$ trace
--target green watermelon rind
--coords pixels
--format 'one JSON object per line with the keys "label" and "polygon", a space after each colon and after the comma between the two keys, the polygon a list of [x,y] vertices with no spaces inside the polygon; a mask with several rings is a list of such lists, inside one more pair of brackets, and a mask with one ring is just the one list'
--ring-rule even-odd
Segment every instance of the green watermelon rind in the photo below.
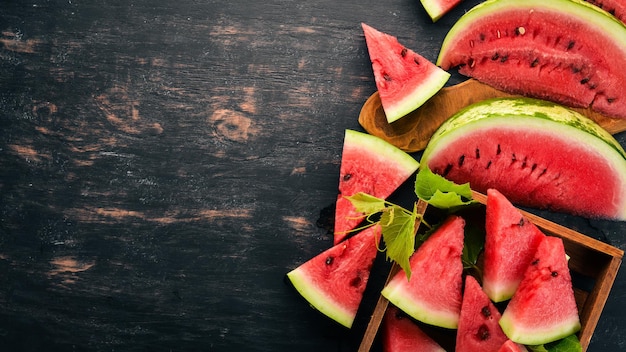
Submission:
{"label": "green watermelon rind", "polygon": [[354,149],[359,149],[362,153],[366,153],[377,156],[385,165],[396,165],[397,169],[405,170],[409,175],[418,169],[420,163],[409,154],[386,141],[378,137],[365,133],[349,129],[346,129],[344,137],[344,144],[347,148]]}
{"label": "green watermelon rind", "polygon": [[551,10],[563,16],[569,15],[581,19],[588,24],[590,28],[600,29],[609,36],[614,43],[621,44],[615,46],[623,50],[623,56],[626,56],[626,27],[623,23],[607,12],[596,7],[582,0],[527,0],[523,1],[515,0],[488,0],[477,5],[465,13],[453,26],[443,40],[439,55],[437,59],[436,64],[440,66],[449,49],[455,41],[462,37],[462,33],[479,21],[483,21],[490,16],[505,12],[512,9],[527,9],[534,12],[537,8]]}
{"label": "green watermelon rind", "polygon": [[400,119],[421,106],[440,90],[444,87],[451,75],[446,71],[442,70],[437,66],[435,70],[431,71],[430,75],[424,78],[419,86],[413,88],[413,92],[407,95],[392,106],[387,108],[385,111],[388,123],[391,123]]}
{"label": "green watermelon rind", "polygon": [[492,98],[467,106],[448,119],[432,136],[430,140],[433,144],[450,132],[464,125],[481,120],[497,118],[519,117],[538,118],[561,124],[558,129],[568,128],[572,131],[583,131],[600,139],[626,159],[626,152],[614,137],[594,121],[575,111],[553,102],[530,98]]}
{"label": "green watermelon rind", "polygon": [[549,342],[555,341],[577,333],[581,327],[580,322],[578,318],[572,318],[571,321],[562,321],[561,324],[553,329],[543,329],[539,330],[531,329],[522,329],[513,322],[508,315],[504,314],[500,319],[499,323],[505,333],[513,341],[525,345],[542,345],[546,343],[546,336],[549,336]]}
{"label": "green watermelon rind", "polygon": [[302,269],[296,268],[287,274],[288,277],[292,284],[300,294],[303,297],[309,302],[309,304],[319,311],[333,320],[350,329],[354,321],[354,314],[340,305],[336,304],[334,300],[330,299],[320,291],[313,289],[316,285]]}
{"label": "green watermelon rind", "polygon": [[[471,105],[463,109],[443,123],[431,138],[421,158],[421,165],[428,165],[429,158],[439,150],[460,136],[464,136],[473,131],[499,125],[527,131],[534,129],[541,132],[552,131],[560,138],[567,138],[573,142],[585,145],[593,149],[595,155],[602,157],[611,165],[616,168],[614,175],[622,180],[622,184],[626,184],[626,153],[617,140],[610,134],[595,122],[579,113],[555,103],[529,98],[493,98]],[[621,193],[614,198],[623,201],[619,206],[621,211],[613,217],[620,219],[626,219],[626,186]]]}
{"label": "green watermelon rind", "polygon": [[459,315],[448,310],[438,310],[431,306],[420,301],[415,301],[411,296],[403,294],[402,290],[396,287],[386,286],[381,292],[382,296],[383,296],[397,307],[413,318],[428,324],[444,328],[455,329],[458,327]]}

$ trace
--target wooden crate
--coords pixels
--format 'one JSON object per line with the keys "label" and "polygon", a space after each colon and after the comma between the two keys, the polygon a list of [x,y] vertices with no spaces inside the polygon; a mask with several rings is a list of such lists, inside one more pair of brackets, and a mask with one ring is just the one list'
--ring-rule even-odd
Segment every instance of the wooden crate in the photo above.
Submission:
{"label": "wooden crate", "polygon": [[[570,256],[569,267],[573,278],[579,278],[572,281],[582,327],[578,334],[579,339],[584,351],[586,351],[601,315],[620,266],[624,252],[617,248],[545,219],[536,215],[520,210],[525,216],[547,235],[563,238],[566,253]],[[369,352],[376,336],[383,317],[388,305],[388,301],[381,294],[373,310],[359,347],[358,352]],[[483,204],[486,204],[486,196],[474,191],[474,199]],[[422,214],[427,211],[428,205],[420,200],[418,204],[418,209]],[[387,277],[391,278],[399,269],[395,264]]]}

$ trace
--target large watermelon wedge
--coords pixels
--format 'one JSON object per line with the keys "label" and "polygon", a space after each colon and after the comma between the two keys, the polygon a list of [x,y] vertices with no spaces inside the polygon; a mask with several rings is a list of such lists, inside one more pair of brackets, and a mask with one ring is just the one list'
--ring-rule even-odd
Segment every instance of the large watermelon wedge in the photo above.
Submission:
{"label": "large watermelon wedge", "polygon": [[487,190],[486,217],[485,225],[486,231],[484,251],[483,280],[483,289],[489,298],[495,302],[500,302],[511,298],[521,281],[528,266],[533,259],[537,248],[545,235],[516,208],[498,191],[494,189]]}
{"label": "large watermelon wedge", "polygon": [[377,242],[381,235],[381,226],[375,225],[330,248],[314,257],[288,273],[287,277],[300,294],[315,308],[330,318],[347,327],[351,327],[355,317],[370,275],[370,271],[377,253]]}
{"label": "large watermelon wedge", "polygon": [[443,87],[449,78],[450,74],[418,54],[400,44],[396,37],[381,32],[364,23],[362,25],[377,87],[385,115],[390,123],[399,119],[423,104],[427,100]]}
{"label": "large watermelon wedge", "polygon": [[546,236],[539,246],[535,256],[516,292],[504,311],[500,320],[500,324],[504,332],[512,341],[526,345],[542,345],[568,336],[577,332],[581,327],[565,251],[562,240],[557,237]]}
{"label": "large watermelon wedge", "polygon": [[437,62],[444,70],[459,66],[459,72],[507,92],[554,101],[568,106],[589,107],[611,116],[626,118],[626,26],[614,17],[599,8],[581,0],[489,0],[476,6],[460,18],[451,29],[443,42]]}
{"label": "large watermelon wedge", "polygon": [[351,130],[346,130],[344,140],[340,170],[339,185],[339,195],[336,203],[334,233],[334,244],[338,243],[364,219],[364,215],[356,211],[352,203],[344,196],[351,196],[359,192],[363,192],[378,198],[386,198],[390,195],[417,170],[419,163],[411,156],[398,148],[379,138],[368,134]]}
{"label": "large watermelon wedge", "polygon": [[383,352],[445,352],[445,350],[434,340],[423,331],[414,321],[395,306],[389,304],[384,316],[382,328],[382,338]]}
{"label": "large watermelon wedge", "polygon": [[383,289],[381,294],[397,307],[412,317],[425,323],[451,329],[457,328],[461,306],[462,277],[463,265],[461,259],[463,247],[465,222],[461,217],[451,216],[423,243],[410,258],[411,276],[408,281],[405,271],[401,270],[395,275]]}
{"label": "large watermelon wedge", "polygon": [[499,322],[501,315],[497,308],[485,293],[476,279],[472,276],[466,276],[462,305],[456,339],[456,352],[486,352],[497,351],[508,339],[500,327]]}
{"label": "large watermelon wedge", "polygon": [[571,110],[550,102],[524,98],[503,98],[484,101],[467,107],[449,119],[435,132],[425,150],[421,160],[422,165],[429,167],[432,171],[460,184],[469,182],[472,189],[484,193],[490,188],[497,189],[515,204],[548,209],[585,216],[618,219],[626,219],[626,154],[618,142],[608,133],[589,119]]}

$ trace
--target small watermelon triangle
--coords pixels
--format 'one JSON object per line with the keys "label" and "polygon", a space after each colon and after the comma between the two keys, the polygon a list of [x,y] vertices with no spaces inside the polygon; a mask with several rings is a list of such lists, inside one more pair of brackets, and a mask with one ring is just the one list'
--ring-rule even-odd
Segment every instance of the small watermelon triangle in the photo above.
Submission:
{"label": "small watermelon triangle", "polygon": [[500,327],[499,322],[501,314],[482,289],[480,285],[473,276],[466,276],[465,285],[461,310],[456,339],[456,352],[497,351],[508,339]]}
{"label": "small watermelon triangle", "polygon": [[375,136],[352,130],[346,130],[344,140],[340,170],[339,185],[339,193],[336,203],[334,233],[334,244],[341,242],[364,218],[364,214],[357,212],[350,201],[344,197],[361,192],[383,199],[389,196],[417,170],[419,164],[413,157],[387,142]]}
{"label": "small watermelon triangle", "polygon": [[384,352],[408,352],[412,351],[427,352],[446,352],[434,339],[429,336],[409,317],[395,306],[389,305],[384,316],[382,328],[382,343]]}
{"label": "small watermelon triangle", "polygon": [[401,270],[393,277],[381,292],[389,301],[412,317],[425,323],[451,329],[457,328],[461,306],[462,277],[463,267],[461,259],[463,247],[465,222],[461,217],[451,216],[423,243],[410,258],[411,277],[408,281],[405,271]]}
{"label": "small watermelon triangle", "polygon": [[495,302],[501,302],[511,298],[523,277],[527,267],[532,260],[538,245],[545,236],[535,225],[526,218],[522,214],[503,194],[494,189],[489,189],[487,193],[485,226],[486,230],[484,254],[483,283],[483,288],[487,295]]}
{"label": "small watermelon triangle", "polygon": [[531,263],[528,267],[518,288],[502,315],[500,322],[501,327],[509,339],[520,344],[529,345],[542,345],[571,335],[580,330],[581,326],[571,280],[567,259],[562,239],[556,237],[546,236],[541,242]]}
{"label": "small watermelon triangle", "polygon": [[379,225],[375,225],[362,231],[348,239],[328,249],[309,260],[287,274],[288,278],[299,293],[315,308],[330,318],[347,327],[351,327],[355,317],[370,275],[370,271],[378,251],[377,243],[381,235],[381,229]]}
{"label": "small watermelon triangle", "polygon": [[372,65],[375,81],[388,123],[394,122],[420,106],[430,98],[444,86],[451,75],[415,52],[405,47],[398,42],[397,38],[377,30],[362,22],[362,28],[364,33],[369,54]]}

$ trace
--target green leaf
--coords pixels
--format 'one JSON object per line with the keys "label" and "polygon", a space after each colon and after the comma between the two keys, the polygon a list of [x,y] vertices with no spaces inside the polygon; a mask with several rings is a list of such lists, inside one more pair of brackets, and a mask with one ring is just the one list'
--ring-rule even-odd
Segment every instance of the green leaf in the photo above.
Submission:
{"label": "green leaf", "polygon": [[383,238],[386,246],[386,257],[396,262],[405,272],[409,280],[411,273],[409,259],[415,250],[415,230],[417,215],[417,211],[410,212],[399,206],[393,205],[388,207],[383,211],[379,223],[381,225]]}
{"label": "green leaf", "polygon": [[368,214],[372,214],[377,213],[385,209],[386,203],[384,199],[381,199],[362,192],[359,192],[351,196],[345,196],[350,201],[357,211],[363,213]]}
{"label": "green leaf", "polygon": [[462,260],[465,268],[477,268],[476,263],[477,265],[478,258],[484,247],[484,243],[485,235],[484,230],[480,229],[475,226],[465,226],[465,232],[464,245],[462,255]]}
{"label": "green leaf", "polygon": [[433,206],[442,209],[447,209],[459,206],[471,204],[473,203],[471,190],[468,183],[460,185],[450,181],[439,175],[435,174],[427,167],[422,167],[417,176],[415,184],[415,192],[418,197]]}
{"label": "green leaf", "polygon": [[571,335],[564,338],[553,342],[542,345],[534,346],[527,346],[530,352],[582,352],[582,347],[579,340],[576,335]]}

